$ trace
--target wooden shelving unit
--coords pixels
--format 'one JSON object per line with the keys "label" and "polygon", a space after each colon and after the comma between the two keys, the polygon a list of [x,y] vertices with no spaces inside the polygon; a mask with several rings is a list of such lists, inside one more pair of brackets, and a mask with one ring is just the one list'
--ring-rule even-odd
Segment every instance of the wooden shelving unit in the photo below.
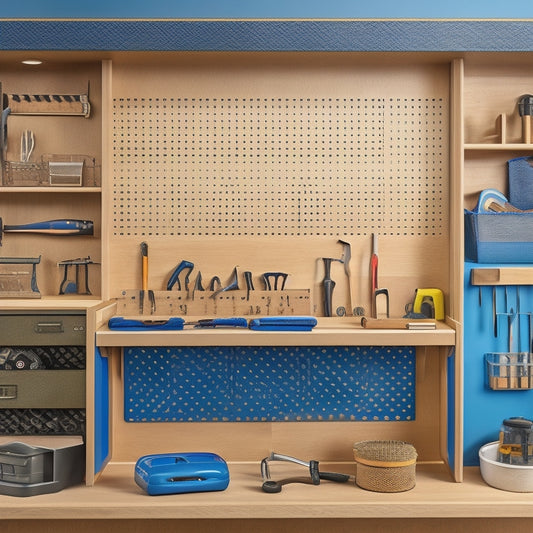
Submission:
{"label": "wooden shelving unit", "polygon": [[[221,497],[243,499],[239,509],[225,517],[273,516],[262,508],[271,505],[244,480],[254,478],[257,461],[273,447],[295,455],[316,455],[324,462],[341,462],[351,470],[351,444],[366,437],[407,439],[416,443],[421,462],[438,464],[422,469],[422,479],[434,477],[430,485],[461,480],[459,410],[448,426],[449,380],[459,383],[448,367],[450,356],[460,361],[458,294],[451,265],[449,195],[449,59],[440,57],[404,57],[384,56],[378,64],[364,55],[204,53],[191,62],[190,53],[160,55],[153,63],[144,54],[120,55],[101,62],[102,187],[93,188],[3,187],[0,192],[6,203],[38,205],[45,198],[75,210],[86,204],[95,212],[96,242],[101,244],[101,289],[96,297],[58,297],[47,287],[40,302],[2,301],[8,309],[86,308],[88,333],[87,418],[87,485],[68,489],[74,498],[88,491],[86,518],[106,497],[113,507],[121,507],[122,490],[114,501],[107,480],[116,479],[123,488],[131,485],[131,467],[136,458],[170,442],[189,449],[206,448],[216,433],[217,451],[235,466],[234,490]],[[132,347],[309,346],[413,347],[416,353],[417,420],[402,422],[331,422],[324,433],[323,422],[200,423],[188,424],[134,424],[123,421],[122,350]],[[169,273],[181,259],[191,260],[207,281],[211,275],[229,276],[235,266],[253,272],[258,286],[261,271],[288,271],[291,288],[310,289],[312,314],[319,316],[319,325],[312,333],[281,333],[219,330],[151,333],[110,331],[105,323],[117,310],[113,302],[124,290],[140,287],[139,242],[149,242],[149,288],[164,290]],[[321,297],[322,257],[341,257],[339,238],[351,242],[352,294],[342,264],[334,264],[335,306],[372,308],[368,287],[371,234],[379,228],[380,286],[389,288],[391,316],[402,316],[417,287],[439,287],[444,291],[448,318],[433,331],[368,330],[361,327],[358,317],[324,318]],[[109,387],[109,457],[100,465],[95,464],[95,438],[103,423],[95,406],[100,387]],[[412,176],[417,183],[427,183],[427,166],[431,167],[432,187],[415,188],[398,183],[399,189],[382,192],[385,177],[398,172]],[[219,131],[235,126],[232,143],[255,142],[247,160],[232,161],[241,155],[218,140]],[[338,517],[364,516],[387,506],[386,500],[366,512],[360,507],[344,512],[355,488],[344,502],[340,499],[333,512]],[[429,108],[433,118],[416,136],[403,122],[426,114]],[[292,503],[278,507],[273,517],[284,518],[298,507],[297,517],[306,513],[306,505]],[[204,513],[194,497],[184,504],[183,515],[194,519]],[[387,123],[400,137],[398,146],[384,136],[382,122],[388,109]],[[207,134],[213,151],[200,160],[195,155]],[[109,366],[109,384],[91,370],[95,363]],[[381,150],[394,150],[399,162],[384,167]],[[418,159],[405,161],[404,152],[414,142],[420,145]],[[151,518],[171,517],[168,504],[163,501]],[[422,253],[433,256],[440,268],[425,268]],[[67,519],[75,509],[65,501],[59,515]],[[217,177],[217,183],[202,187],[204,172]],[[214,214],[211,218],[197,218],[205,203]],[[35,246],[35,239],[17,240],[18,248]],[[160,146],[173,146],[172,157],[163,158]],[[115,516],[141,516],[142,505],[136,515],[125,508]],[[280,168],[288,169],[289,176],[278,184]],[[309,117],[318,109],[317,130]],[[322,82],[332,76],[338,80],[335,86]],[[235,164],[242,170],[238,176],[228,169]],[[361,168],[353,162],[364,159],[369,168]],[[351,211],[356,203],[360,207],[355,220]],[[449,449],[448,434],[456,440]],[[222,508],[211,516],[222,518]],[[392,68],[395,78],[385,79]],[[448,453],[456,456],[449,466]],[[219,122],[210,122],[212,112]],[[360,193],[350,190],[361,185]]]}
{"label": "wooden shelving unit", "polygon": [[[72,139],[78,154],[94,150],[103,168],[100,187],[0,187],[0,206],[3,224],[62,217],[95,219],[96,233],[90,240],[56,240],[34,236],[6,236],[2,254],[20,256],[46,252],[41,275],[42,300],[0,300],[0,309],[17,311],[81,309],[87,312],[87,486],[72,487],[60,493],[29,499],[0,498],[4,519],[198,519],[259,521],[265,519],[460,518],[533,516],[531,496],[502,493],[485,485],[477,468],[463,468],[463,410],[464,268],[463,208],[471,208],[480,189],[502,188],[505,159],[533,152],[533,145],[520,143],[519,127],[509,95],[525,93],[532,81],[521,73],[531,53],[498,55],[412,52],[374,54],[340,51],[211,51],[44,53],[49,60],[42,77],[19,66],[20,52],[2,55],[2,83],[19,91],[40,79],[49,92],[90,77],[94,117],[68,131],[56,116],[41,127],[45,153],[53,142],[68,148]],[[258,422],[128,423],[124,421],[123,354],[130,347],[208,347],[213,346],[355,346],[414,347],[416,354],[416,421]],[[185,258],[207,279],[218,274],[224,283],[235,267],[253,272],[257,284],[263,271],[287,271],[291,288],[311,291],[311,313],[319,317],[319,325],[311,333],[272,333],[245,331],[122,332],[108,330],[107,320],[116,313],[116,300],[125,291],[141,288],[140,241],[148,242],[150,252],[149,289],[163,291],[172,268]],[[278,497],[260,492],[259,461],[271,450],[312,458],[352,474],[351,443],[369,438],[389,438],[413,442],[420,454],[416,488],[406,493],[390,495],[365,492],[353,486],[291,487]],[[391,317],[403,316],[416,288],[439,287],[445,295],[446,320],[433,331],[365,330],[354,317],[330,318],[322,317],[322,257],[341,259],[340,239],[351,242],[351,277],[338,261],[333,265],[335,308],[371,307],[369,264],[372,232],[379,235],[379,286],[389,290]],[[142,454],[211,447],[227,458],[233,476],[229,489],[224,493],[148,499],[133,482],[134,461]],[[100,264],[92,296],[57,296],[57,261],[87,254]],[[105,426],[109,455],[96,462],[97,434]],[[495,128],[496,112],[507,114],[506,127]],[[109,405],[96,405],[109,394]]]}

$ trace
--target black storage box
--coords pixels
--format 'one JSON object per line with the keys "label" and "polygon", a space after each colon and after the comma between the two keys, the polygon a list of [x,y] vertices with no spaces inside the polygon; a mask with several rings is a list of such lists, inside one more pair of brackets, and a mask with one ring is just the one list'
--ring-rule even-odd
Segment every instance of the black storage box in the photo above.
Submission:
{"label": "black storage box", "polygon": [[82,482],[85,472],[85,446],[81,437],[29,437],[8,441],[5,437],[0,440],[0,494],[15,496],[29,496],[57,492],[66,487]]}

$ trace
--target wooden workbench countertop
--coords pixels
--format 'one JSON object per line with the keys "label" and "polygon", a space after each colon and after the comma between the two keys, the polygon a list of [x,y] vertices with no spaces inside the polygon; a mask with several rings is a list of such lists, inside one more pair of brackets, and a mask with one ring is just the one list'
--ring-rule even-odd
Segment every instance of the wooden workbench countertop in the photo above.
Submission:
{"label": "wooden workbench countertop", "polygon": [[229,328],[201,329],[188,329],[180,331],[130,331],[110,330],[105,324],[96,333],[96,345],[102,347],[153,346],[318,346],[430,346],[453,346],[455,342],[455,330],[443,322],[437,322],[437,328],[432,330],[382,329],[365,329],[360,324],[360,318],[349,317],[344,319],[328,318],[319,318],[317,326],[311,332],[283,331],[257,331]]}
{"label": "wooden workbench countertop", "polygon": [[[484,483],[477,467],[466,468],[464,483],[454,483],[444,465],[417,465],[416,486],[410,491],[390,494],[370,492],[357,487],[351,479],[347,484],[324,482],[319,486],[299,484],[286,485],[280,494],[266,494],[261,489],[260,467],[258,463],[229,463],[231,481],[226,491],[218,492],[155,496],[148,496],[133,482],[134,463],[109,464],[93,487],[79,486],[70,487],[58,493],[24,498],[20,497],[0,496],[0,519],[152,519],[157,518],[180,519],[233,519],[318,518],[388,518],[533,517],[533,493],[513,493],[494,489]],[[350,472],[352,465],[327,465],[327,470]]]}

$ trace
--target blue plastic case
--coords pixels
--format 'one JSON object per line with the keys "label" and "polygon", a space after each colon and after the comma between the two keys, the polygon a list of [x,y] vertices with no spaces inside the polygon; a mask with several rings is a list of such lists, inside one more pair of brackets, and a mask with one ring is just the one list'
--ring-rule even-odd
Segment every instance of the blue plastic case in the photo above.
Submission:
{"label": "blue plastic case", "polygon": [[213,453],[200,452],[193,453],[148,455],[139,458],[135,466],[135,482],[150,495],[175,494],[196,492],[219,491],[225,490],[229,484],[230,479],[229,472],[226,462],[219,456]]}

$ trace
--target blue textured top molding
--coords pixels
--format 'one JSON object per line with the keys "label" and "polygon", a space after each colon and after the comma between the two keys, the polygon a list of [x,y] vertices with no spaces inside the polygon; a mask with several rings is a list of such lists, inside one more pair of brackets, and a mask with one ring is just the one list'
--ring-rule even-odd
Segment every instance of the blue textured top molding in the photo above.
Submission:
{"label": "blue textured top molding", "polygon": [[375,51],[533,51],[533,20],[289,20],[78,20],[5,20],[0,20],[0,50],[151,51]]}

